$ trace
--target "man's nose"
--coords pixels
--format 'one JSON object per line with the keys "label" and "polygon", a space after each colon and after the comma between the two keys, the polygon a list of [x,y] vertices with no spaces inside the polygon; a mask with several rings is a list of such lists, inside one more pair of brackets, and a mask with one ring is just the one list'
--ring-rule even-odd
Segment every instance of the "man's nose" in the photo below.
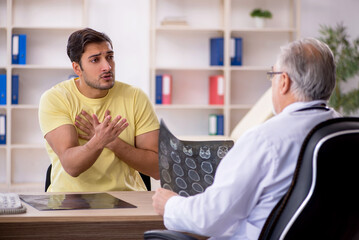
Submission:
{"label": "man's nose", "polygon": [[102,66],[102,71],[110,71],[112,68],[111,64],[106,60],[104,60]]}

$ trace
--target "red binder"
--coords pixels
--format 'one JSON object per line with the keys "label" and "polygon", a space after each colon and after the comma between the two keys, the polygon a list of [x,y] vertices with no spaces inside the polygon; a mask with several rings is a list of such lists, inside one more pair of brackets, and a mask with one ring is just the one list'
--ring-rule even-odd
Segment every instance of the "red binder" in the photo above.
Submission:
{"label": "red binder", "polygon": [[222,75],[213,75],[215,76],[210,76],[209,83],[209,104],[214,105],[223,105],[224,103],[224,76]]}
{"label": "red binder", "polygon": [[168,74],[163,74],[162,77],[162,104],[171,104],[172,102],[172,76]]}

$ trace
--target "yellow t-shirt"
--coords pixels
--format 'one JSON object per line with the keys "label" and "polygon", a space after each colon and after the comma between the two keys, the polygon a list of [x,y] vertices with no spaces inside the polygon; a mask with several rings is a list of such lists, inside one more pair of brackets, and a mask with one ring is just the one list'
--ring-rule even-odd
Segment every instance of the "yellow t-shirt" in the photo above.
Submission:
{"label": "yellow t-shirt", "polygon": [[[116,81],[114,87],[110,89],[108,93],[105,97],[97,99],[88,98],[81,94],[77,88],[75,83],[75,79],[70,79],[56,85],[42,95],[39,108],[39,117],[40,127],[44,136],[49,132],[62,125],[69,124],[75,125],[75,118],[83,110],[92,115],[94,112],[98,117],[100,122],[103,121],[106,110],[110,110],[110,114],[113,118],[119,115],[126,119],[129,124],[127,128],[120,134],[119,138],[133,146],[135,137],[144,133],[159,129],[159,125],[158,120],[154,112],[153,107],[148,98],[140,89],[133,87],[127,84]],[[91,167],[77,177],[73,177],[66,173],[61,164],[58,157],[47,142],[46,147],[52,163],[52,169],[51,184],[48,191],[53,192],[76,192],[101,191],[147,190],[138,172],[119,159],[113,152],[106,148],[104,149],[99,157]],[[79,138],[80,145],[84,145],[87,141]]]}

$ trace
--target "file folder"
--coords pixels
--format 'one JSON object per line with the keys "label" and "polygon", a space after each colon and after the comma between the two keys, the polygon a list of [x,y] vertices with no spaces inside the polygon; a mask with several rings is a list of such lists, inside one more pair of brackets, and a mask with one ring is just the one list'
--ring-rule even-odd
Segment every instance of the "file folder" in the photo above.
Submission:
{"label": "file folder", "polygon": [[210,76],[209,83],[209,104],[214,105],[223,105],[224,103],[224,76],[222,75],[213,75],[215,76]]}
{"label": "file folder", "polygon": [[6,115],[2,114],[0,114],[0,144],[6,144]]}
{"label": "file folder", "polygon": [[155,89],[155,98],[156,96],[155,103],[158,104],[162,104],[162,75],[158,75],[156,76]]}
{"label": "file folder", "polygon": [[242,38],[231,38],[231,65],[234,66],[241,66],[242,64]]}
{"label": "file folder", "polygon": [[26,35],[24,34],[14,34],[12,37],[12,64],[26,64]]}
{"label": "file folder", "polygon": [[224,115],[220,115],[222,114],[216,116],[217,118],[217,135],[224,135]]}
{"label": "file folder", "polygon": [[7,84],[6,83],[7,79],[6,78],[6,74],[0,74],[0,105],[6,105],[6,93],[7,89],[6,88]]}
{"label": "file folder", "polygon": [[19,75],[12,75],[12,86],[11,84],[12,90],[12,95],[11,100],[12,104],[18,104],[19,87]]}
{"label": "file folder", "polygon": [[210,114],[209,117],[209,135],[217,135],[217,115],[215,114]]}
{"label": "file folder", "polygon": [[223,66],[224,64],[224,39],[222,38],[211,38],[210,41],[210,65],[213,66]]}
{"label": "file folder", "polygon": [[163,74],[162,77],[162,103],[165,104],[171,104],[172,102],[172,76],[168,74]]}

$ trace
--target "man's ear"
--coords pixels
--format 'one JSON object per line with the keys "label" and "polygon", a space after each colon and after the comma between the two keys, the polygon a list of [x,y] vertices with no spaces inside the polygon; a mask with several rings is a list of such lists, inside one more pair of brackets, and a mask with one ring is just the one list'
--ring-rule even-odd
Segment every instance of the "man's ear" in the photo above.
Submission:
{"label": "man's ear", "polygon": [[285,72],[281,74],[280,85],[280,93],[283,95],[287,94],[290,90],[291,85],[291,81],[290,78],[287,73],[286,74]]}
{"label": "man's ear", "polygon": [[82,71],[80,66],[79,63],[75,62],[72,62],[72,66],[75,74],[79,76],[82,75]]}

